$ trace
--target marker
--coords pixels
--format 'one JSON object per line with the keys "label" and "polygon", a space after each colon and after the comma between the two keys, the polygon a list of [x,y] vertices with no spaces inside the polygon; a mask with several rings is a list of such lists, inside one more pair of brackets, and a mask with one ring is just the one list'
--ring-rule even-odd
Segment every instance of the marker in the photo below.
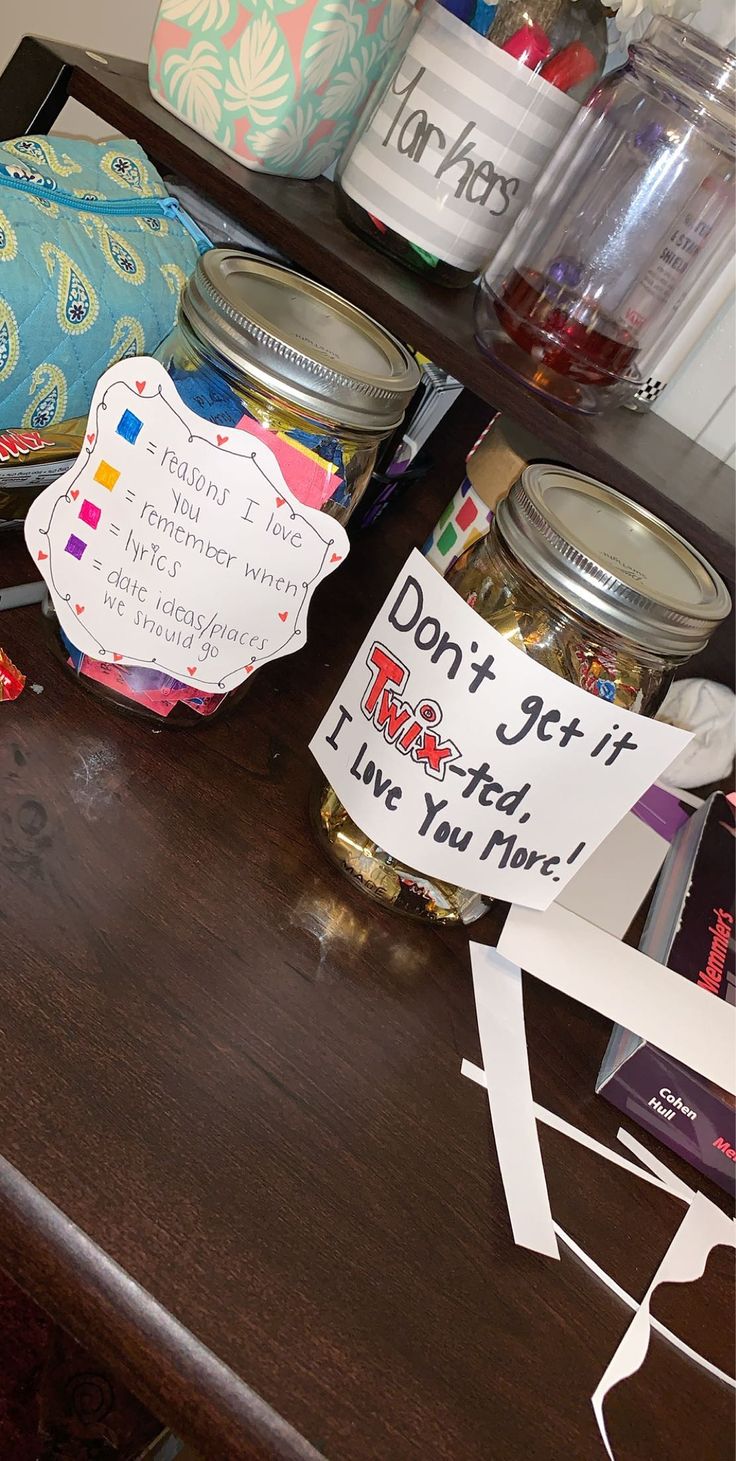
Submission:
{"label": "marker", "polygon": [[41,579],[28,584],[19,585],[0,590],[0,610],[9,609],[26,606],[43,601],[46,593],[46,585]]}

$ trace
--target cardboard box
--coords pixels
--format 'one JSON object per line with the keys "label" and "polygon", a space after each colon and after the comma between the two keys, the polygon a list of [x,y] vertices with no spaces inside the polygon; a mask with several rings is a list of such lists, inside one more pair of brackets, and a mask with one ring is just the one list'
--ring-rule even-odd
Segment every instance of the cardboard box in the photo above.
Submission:
{"label": "cardboard box", "polygon": [[[716,792],[679,831],[663,866],[640,944],[641,951],[702,988],[705,996],[736,1004],[736,976],[734,954],[734,892],[736,884],[736,814],[732,801]],[[736,1102],[732,1096],[623,1027],[614,1026],[595,1090],[727,1191],[736,1193]]]}

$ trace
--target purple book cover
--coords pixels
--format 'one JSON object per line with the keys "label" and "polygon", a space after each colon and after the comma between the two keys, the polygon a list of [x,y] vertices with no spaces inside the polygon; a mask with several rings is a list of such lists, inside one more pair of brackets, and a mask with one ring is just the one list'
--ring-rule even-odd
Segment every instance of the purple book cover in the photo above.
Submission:
{"label": "purple book cover", "polygon": [[[663,867],[640,944],[641,951],[703,988],[710,996],[736,1003],[736,980],[734,950],[734,890],[736,883],[736,817],[733,804],[721,793],[715,793],[678,833]],[[595,1089],[702,1172],[730,1192],[736,1191],[736,1103],[733,1097],[620,1026],[614,1027]]]}

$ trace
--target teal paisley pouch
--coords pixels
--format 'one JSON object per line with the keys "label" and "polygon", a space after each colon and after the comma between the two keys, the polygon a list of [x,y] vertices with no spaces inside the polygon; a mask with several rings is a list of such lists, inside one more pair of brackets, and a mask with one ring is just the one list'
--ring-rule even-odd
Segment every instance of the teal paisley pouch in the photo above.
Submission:
{"label": "teal paisley pouch", "polygon": [[86,414],[95,383],[108,366],[123,357],[152,352],[174,324],[181,289],[208,240],[168,193],[157,172],[136,143],[126,140],[101,143],[35,135],[0,143],[0,431],[21,427],[41,430]]}

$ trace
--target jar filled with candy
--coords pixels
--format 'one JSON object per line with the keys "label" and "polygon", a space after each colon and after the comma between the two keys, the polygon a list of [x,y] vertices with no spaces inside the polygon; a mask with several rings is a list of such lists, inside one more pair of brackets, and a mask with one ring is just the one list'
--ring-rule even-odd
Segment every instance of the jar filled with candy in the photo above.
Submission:
{"label": "jar filled with candy", "polygon": [[[370,480],[379,446],[399,425],[420,378],[417,363],[407,349],[368,316],[337,295],[289,269],[262,258],[226,248],[214,248],[203,254],[183,293],[177,326],[157,351],[185,405],[211,423],[225,427],[264,428],[287,468],[291,488],[301,501],[346,523]],[[205,693],[150,668],[98,661],[76,648],[62,633],[54,617],[56,646],[64,662],[89,690],[127,710],[169,725],[193,725],[235,703],[253,678],[229,693]]]}
{"label": "jar filled with candy", "polygon": [[[482,618],[521,652],[581,689],[637,714],[654,717],[676,669],[705,646],[711,633],[730,611],[730,597],[721,579],[697,551],[657,518],[605,485],[564,468],[538,464],[526,467],[506,498],[500,501],[489,532],[460,557],[446,575],[447,581]],[[322,847],[352,882],[385,906],[438,924],[471,923],[484,912],[488,902],[477,893],[449,885],[402,864],[368,838],[353,821],[331,787],[323,784],[315,799],[313,817]]]}
{"label": "jar filled with candy", "polygon": [[632,400],[643,380],[640,366],[677,319],[684,325],[705,274],[726,266],[733,251],[733,222],[736,203],[736,55],[676,21],[659,16],[640,41],[630,45],[628,64],[605,79],[594,91],[539,181],[520,227],[489,264],[477,299],[477,339],[482,348],[533,388],[567,406],[587,413]]}
{"label": "jar filled with candy", "polygon": [[602,71],[606,52],[606,23],[600,0],[502,0],[496,7],[483,0],[428,0],[417,7],[417,23],[407,42],[406,30],[394,64],[341,160],[338,173],[338,206],[346,222],[374,245],[440,285],[461,286],[472,280],[500,245],[528,198],[537,176],[577,114],[579,102]]}

